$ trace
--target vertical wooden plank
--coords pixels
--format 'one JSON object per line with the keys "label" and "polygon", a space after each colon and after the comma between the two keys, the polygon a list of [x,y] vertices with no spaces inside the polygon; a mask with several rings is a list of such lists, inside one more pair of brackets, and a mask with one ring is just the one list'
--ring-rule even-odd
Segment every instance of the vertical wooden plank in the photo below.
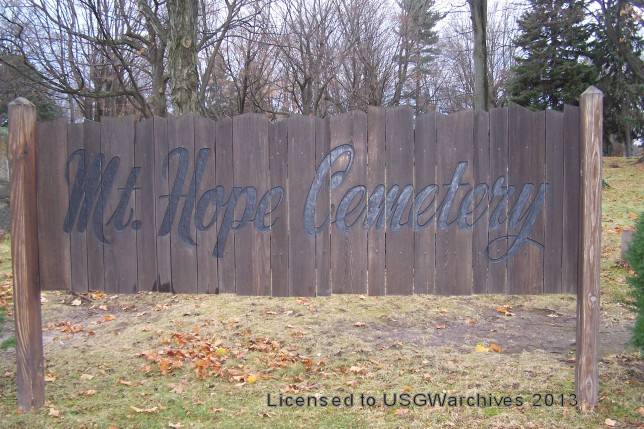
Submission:
{"label": "vertical wooden plank", "polygon": [[[386,200],[384,196],[386,192],[386,145],[385,134],[386,112],[384,108],[370,106],[367,113],[368,131],[368,156],[367,189],[369,193],[373,193],[378,185],[382,185],[383,200],[382,205],[382,216],[386,216]],[[377,223],[373,225],[368,225],[368,295],[381,296],[386,294],[385,232],[387,228],[386,219],[379,229]],[[373,198],[367,207],[378,210],[378,202]]]}
{"label": "vertical wooden plank", "polygon": [[490,110],[490,205],[488,223],[488,244],[486,254],[488,261],[488,273],[486,289],[488,293],[508,293],[507,276],[507,261],[501,258],[508,249],[507,231],[509,198],[508,193],[508,108],[498,108]]}
{"label": "vertical wooden plank", "polygon": [[[315,257],[316,261],[316,294],[320,296],[330,295],[332,292],[330,270],[330,226],[328,222],[316,236],[316,253]],[[330,149],[330,121],[328,117],[326,118],[316,118],[315,143],[315,168],[319,168],[324,158],[328,153]],[[327,176],[320,190],[318,200],[316,205],[315,222],[316,225],[321,225],[330,211],[330,181],[328,176]]]}
{"label": "vertical wooden plank", "polygon": [[[195,223],[197,231],[197,292],[202,293],[216,293],[218,289],[218,277],[217,260],[213,253],[217,239],[217,226],[223,216],[224,207],[218,209],[217,218],[212,226],[206,228],[217,210],[215,204],[211,203],[203,206],[208,208],[202,213],[195,217]],[[207,191],[216,187],[215,154],[215,123],[209,119],[202,117],[195,117],[195,159],[199,158],[200,152],[204,160],[203,173],[196,195],[197,199],[196,209],[200,200],[204,205],[202,198]]]}
{"label": "vertical wooden plank", "polygon": [[273,296],[289,296],[289,227],[288,223],[289,209],[289,204],[287,192],[288,142],[288,120],[280,120],[269,125],[269,164],[271,188],[279,187],[284,191],[277,211],[272,213],[271,220],[273,224],[271,231],[270,249],[271,255],[271,290]]}
{"label": "vertical wooden plank", "polygon": [[578,287],[579,224],[580,214],[579,200],[580,196],[580,116],[579,107],[568,105],[564,107],[564,177],[563,202],[564,206],[563,229],[562,280],[562,292],[569,293],[577,293]]}
{"label": "vertical wooden plank", "polygon": [[[87,230],[80,231],[76,226],[70,232],[71,287],[72,291],[79,293],[88,291],[88,275]],[[78,150],[84,150],[84,124],[70,124],[68,131],[68,143],[67,153],[69,157]],[[69,164],[68,176],[70,181],[68,191],[73,187],[74,179],[79,171],[79,169],[86,172],[90,162],[87,152],[84,152],[84,155],[76,161]]]}
{"label": "vertical wooden plank", "polygon": [[414,242],[415,246],[414,253],[414,294],[434,293],[435,287],[435,256],[436,234],[436,213],[440,190],[436,185],[437,154],[436,141],[436,112],[431,112],[416,118],[414,157],[414,186],[416,193],[412,218],[414,229]]}
{"label": "vertical wooden plank", "polygon": [[[330,118],[331,149],[344,144],[350,144],[353,148],[352,168],[340,185],[331,190],[331,206],[335,207],[334,218],[335,222],[331,229],[331,280],[333,293],[367,293],[367,232],[361,225],[365,211],[367,197],[364,185],[366,181],[367,141],[367,118],[364,112],[356,111]],[[330,169],[336,172],[335,167],[346,166],[348,161],[348,155],[342,155],[343,160],[337,160]],[[350,198],[352,188],[355,191]]]}
{"label": "vertical wooden plank", "polygon": [[580,154],[581,176],[580,227],[579,282],[577,301],[577,349],[576,372],[577,397],[581,411],[590,411],[597,405],[599,384],[598,373],[598,358],[597,343],[599,331],[600,313],[601,233],[601,204],[603,113],[603,93],[592,85],[580,96]]}
{"label": "vertical wooden plank", "polygon": [[155,204],[154,186],[155,176],[154,119],[144,119],[136,123],[135,133],[134,162],[135,168],[139,168],[138,185],[135,194],[135,214],[132,227],[136,230],[137,269],[137,291],[154,291],[158,277],[156,239]]}
{"label": "vertical wooden plank", "polygon": [[[135,127],[133,117],[126,118],[103,118],[101,125],[101,145],[106,157],[106,171],[110,171],[110,161],[118,162],[118,168],[114,168],[113,182],[109,185],[105,179],[111,175],[105,171],[103,175],[102,187],[105,192],[105,209],[104,213],[105,225],[104,233],[106,241],[103,245],[105,278],[105,290],[114,293],[136,293],[137,275],[136,232],[131,221],[128,223],[129,212],[135,208],[134,195],[125,196],[128,181],[134,165],[134,149]],[[125,198],[126,204],[122,212],[123,216],[119,216],[118,209],[122,198]]]}
{"label": "vertical wooden plank", "polygon": [[[472,230],[459,227],[459,214],[461,201],[469,190],[464,186],[459,186],[460,183],[472,183],[473,143],[474,114],[471,110],[447,115],[437,115],[438,184],[442,184],[445,189],[442,194],[437,220],[436,247],[436,292],[445,295],[460,295],[472,293],[473,276],[472,271]],[[459,164],[462,172],[459,180]],[[447,191],[450,187],[452,192]]]}
{"label": "vertical wooden plank", "polygon": [[[250,190],[241,194],[238,203],[240,210],[237,219],[241,219],[242,224],[235,232],[235,271],[236,293],[243,295],[270,295],[270,233],[258,230],[252,220],[262,197],[268,190],[269,181],[268,150],[268,121],[263,115],[255,114],[246,114],[233,118],[233,142],[234,146],[233,159],[235,185],[246,188],[253,187],[256,191],[256,204],[250,201]],[[252,212],[248,221],[243,224],[247,205]]]}
{"label": "vertical wooden plank", "polygon": [[[224,188],[228,193],[232,192],[234,179],[233,158],[233,120],[230,118],[223,118],[216,123],[216,164],[215,171],[216,183]],[[236,291],[235,280],[235,233],[231,230],[229,235],[223,248],[223,253],[218,259],[219,293],[233,293]]]}
{"label": "vertical wooden plank", "polygon": [[[509,109],[509,183],[515,187],[514,196],[511,207],[507,233],[511,236],[516,236],[526,221],[526,216],[519,215],[528,211],[536,203],[540,185],[545,182],[545,112],[534,112],[517,105],[512,105]],[[527,241],[512,255],[508,259],[508,280],[509,292],[515,294],[543,294],[544,254],[543,244],[545,237],[545,214],[542,206],[535,221],[531,232],[528,237],[533,241]],[[529,191],[528,185],[532,183],[532,189],[524,207],[517,203],[521,200],[521,194]],[[510,241],[510,246],[516,238],[512,237]],[[519,219],[514,226],[513,219]]]}
{"label": "vertical wooden plank", "polygon": [[293,296],[314,296],[316,292],[315,263],[315,235],[306,232],[304,228],[303,216],[311,181],[312,173],[315,169],[315,118],[306,116],[294,115],[288,119],[288,195],[290,212],[289,217],[289,231],[290,235],[289,244],[289,293]]}
{"label": "vertical wooden plank", "polygon": [[491,188],[490,183],[490,136],[489,131],[490,117],[488,112],[478,111],[474,113],[474,139],[472,173],[473,177],[472,188],[468,192],[471,196],[468,206],[472,212],[467,223],[472,225],[472,263],[473,279],[472,292],[476,294],[487,293],[487,283],[489,260],[487,253],[489,216],[489,204]]}
{"label": "vertical wooden plank", "polygon": [[[8,142],[12,163],[11,200],[11,249],[13,276],[13,293],[16,336],[16,378],[18,407],[24,411],[40,408],[44,403],[44,365],[39,278],[39,254],[38,241],[39,217],[37,211],[38,168],[37,157],[38,149],[36,131],[36,110],[34,105],[24,98],[18,98],[9,104],[9,135]],[[47,124],[40,127],[50,126],[55,124]]]}
{"label": "vertical wooden plank", "polygon": [[[104,275],[103,244],[89,222],[86,231],[87,265],[88,290],[105,290]],[[93,121],[85,121],[83,124],[83,145],[85,149],[85,160],[90,167],[102,157],[101,142],[101,124]],[[101,170],[95,172],[96,176],[91,179],[96,181],[97,187],[101,180]],[[99,193],[96,197],[95,205],[97,205],[101,197]],[[104,158],[100,167],[105,169],[106,163]]]}
{"label": "vertical wooden plank", "polygon": [[156,249],[157,269],[157,278],[154,290],[161,292],[168,292],[173,291],[171,269],[171,238],[169,233],[164,235],[160,234],[160,228],[168,207],[169,197],[169,165],[167,161],[169,146],[167,131],[167,125],[168,119],[159,117],[153,118],[154,134],[154,185],[153,189],[154,197]]}
{"label": "vertical wooden plank", "polygon": [[413,293],[414,278],[413,274],[414,258],[414,234],[413,229],[409,223],[409,214],[412,209],[414,194],[413,190],[414,174],[413,162],[414,150],[414,132],[412,110],[406,107],[386,110],[386,180],[389,194],[391,187],[399,186],[397,196],[391,206],[387,206],[386,257],[387,281],[387,295],[408,295]]}
{"label": "vertical wooden plank", "polygon": [[65,119],[61,118],[50,122],[42,123],[37,126],[37,142],[40,155],[37,160],[38,173],[37,184],[38,212],[38,242],[40,257],[40,285],[43,290],[56,290],[71,289],[70,237],[63,229],[69,197],[68,188],[65,178],[65,169],[67,158],[67,124]]}
{"label": "vertical wooden plank", "polygon": [[546,222],[546,230],[544,248],[544,293],[562,293],[562,260],[563,238],[564,176],[564,151],[563,128],[563,113],[549,110],[546,113],[546,180],[548,187],[545,204]]}
{"label": "vertical wooden plank", "polygon": [[[171,269],[173,292],[178,293],[197,293],[197,244],[196,229],[193,219],[194,205],[191,210],[188,206],[190,194],[194,192],[191,188],[195,179],[194,158],[195,147],[194,136],[194,114],[187,114],[180,117],[168,119],[167,133],[170,152],[176,151],[169,161],[169,188],[171,195],[175,189],[185,197],[179,199],[171,226],[170,238],[171,248]],[[184,212],[190,213],[184,219]],[[193,199],[192,204],[196,204]]]}

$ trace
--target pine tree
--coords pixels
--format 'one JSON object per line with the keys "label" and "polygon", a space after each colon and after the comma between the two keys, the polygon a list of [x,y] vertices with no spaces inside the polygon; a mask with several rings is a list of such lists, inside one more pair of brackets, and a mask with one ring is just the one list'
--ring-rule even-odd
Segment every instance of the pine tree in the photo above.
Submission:
{"label": "pine tree", "polygon": [[529,0],[529,6],[518,22],[520,33],[516,41],[521,53],[513,70],[513,77],[510,81],[508,90],[511,101],[537,109],[560,108],[565,104],[576,104],[581,93],[596,80],[596,70],[588,58],[588,45],[591,33],[590,26],[585,22],[584,5],[583,1],[543,0]]}
{"label": "pine tree", "polygon": [[[644,85],[619,49],[608,36],[606,29],[608,24],[606,20],[612,18],[604,14],[599,14],[597,22],[594,26],[594,41],[592,45],[592,52],[593,60],[599,72],[599,77],[597,85],[604,93],[604,121],[605,145],[615,140],[624,143],[626,157],[631,154],[632,141],[644,136]],[[620,41],[625,46],[637,57],[641,57],[644,47],[644,39],[640,32],[640,20],[637,10],[631,5],[614,2],[606,12],[612,15],[619,24],[616,29]]]}

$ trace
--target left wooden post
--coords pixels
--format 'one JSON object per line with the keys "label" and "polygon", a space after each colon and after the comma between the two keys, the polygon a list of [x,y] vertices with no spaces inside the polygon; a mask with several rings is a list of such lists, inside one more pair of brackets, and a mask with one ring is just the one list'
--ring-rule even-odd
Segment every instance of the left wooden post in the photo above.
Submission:
{"label": "left wooden post", "polygon": [[34,105],[25,98],[18,98],[9,104],[9,146],[12,168],[10,203],[11,209],[11,246],[13,277],[13,290],[17,365],[16,378],[18,407],[25,411],[40,408],[44,403],[44,361],[42,335],[38,250],[37,203],[36,189],[37,182],[36,159],[37,155],[36,140],[36,110]]}

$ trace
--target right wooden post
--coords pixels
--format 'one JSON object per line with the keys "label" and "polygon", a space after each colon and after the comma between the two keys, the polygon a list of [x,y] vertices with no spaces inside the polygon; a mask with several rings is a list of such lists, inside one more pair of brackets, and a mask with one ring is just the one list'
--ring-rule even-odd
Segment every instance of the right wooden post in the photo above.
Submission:
{"label": "right wooden post", "polygon": [[579,272],[577,294],[576,384],[578,405],[581,411],[592,411],[598,401],[598,337],[600,317],[600,301],[601,231],[601,203],[602,124],[603,118],[602,105],[603,95],[601,91],[592,85],[580,97],[580,177],[580,241],[578,267]]}

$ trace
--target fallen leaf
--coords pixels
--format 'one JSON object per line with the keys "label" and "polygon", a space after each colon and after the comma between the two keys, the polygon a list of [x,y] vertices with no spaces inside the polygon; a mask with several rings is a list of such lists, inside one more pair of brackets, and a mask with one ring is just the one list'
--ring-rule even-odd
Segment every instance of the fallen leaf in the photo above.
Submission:
{"label": "fallen leaf", "polygon": [[500,353],[502,350],[501,346],[495,343],[490,343],[489,350],[493,352]]}
{"label": "fallen leaf", "polygon": [[84,373],[80,375],[80,380],[92,380],[94,377],[94,375]]}
{"label": "fallen leaf", "polygon": [[56,418],[60,416],[60,411],[54,408],[50,408],[49,410],[49,414],[48,415],[52,417],[56,417]]}
{"label": "fallen leaf", "polygon": [[512,316],[515,314],[511,312],[511,306],[507,305],[504,305],[496,307],[496,310],[497,312],[506,316]]}
{"label": "fallen leaf", "polygon": [[478,343],[475,347],[475,352],[488,352],[489,350],[489,348],[485,346],[481,343]]}
{"label": "fallen leaf", "polygon": [[179,423],[173,423],[169,422],[168,425],[169,428],[172,429],[181,429],[183,426]]}
{"label": "fallen leaf", "polygon": [[56,376],[52,373],[47,373],[44,378],[45,381],[48,382],[52,382],[56,381]]}
{"label": "fallen leaf", "polygon": [[108,314],[103,316],[102,320],[105,322],[111,321],[115,319],[115,316],[111,315],[112,314]]}
{"label": "fallen leaf", "polygon": [[81,304],[81,299],[79,298],[77,298],[73,300],[70,305],[73,306],[80,306]]}
{"label": "fallen leaf", "polygon": [[399,416],[401,416],[409,413],[409,409],[405,408],[398,408],[394,413],[394,415]]}
{"label": "fallen leaf", "polygon": [[90,389],[81,393],[85,396],[92,396],[96,394],[97,393],[96,390],[92,389]]}
{"label": "fallen leaf", "polygon": [[615,427],[617,425],[617,421],[614,420],[609,418],[606,418],[604,423],[606,424],[604,425],[611,427]]}
{"label": "fallen leaf", "polygon": [[644,417],[644,406],[642,406],[638,408],[637,407],[636,411],[639,415]]}
{"label": "fallen leaf", "polygon": [[434,326],[436,330],[446,329],[447,327],[447,325],[445,324],[438,324]]}
{"label": "fallen leaf", "polygon": [[353,324],[355,325],[353,326],[358,327],[366,327],[366,324],[363,322],[357,322]]}
{"label": "fallen leaf", "polygon": [[130,409],[137,413],[146,413],[148,414],[155,413],[158,411],[158,407],[156,406],[144,409],[133,406],[130,406]]}
{"label": "fallen leaf", "polygon": [[127,380],[121,379],[119,379],[118,382],[118,384],[129,386],[132,386],[133,384],[132,382]]}

